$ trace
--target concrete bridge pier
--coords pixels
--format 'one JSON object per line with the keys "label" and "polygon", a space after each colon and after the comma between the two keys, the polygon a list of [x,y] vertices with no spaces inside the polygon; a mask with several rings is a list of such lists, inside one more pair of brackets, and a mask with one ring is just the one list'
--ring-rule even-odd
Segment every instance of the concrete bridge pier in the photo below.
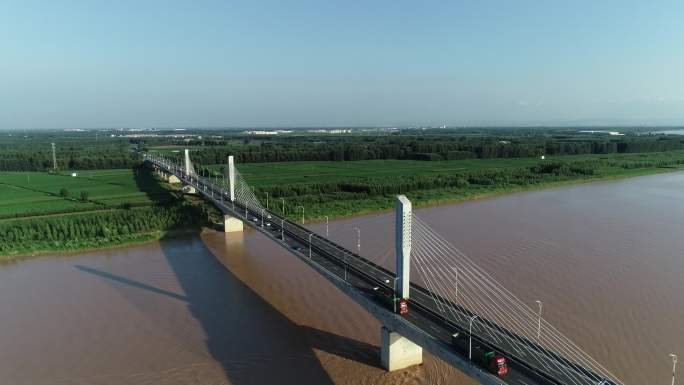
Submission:
{"label": "concrete bridge pier", "polygon": [[[243,222],[239,219],[232,216],[224,213],[224,232],[228,233],[233,232],[242,232],[244,227]],[[232,155],[228,157],[228,163],[227,168],[229,180],[229,186],[230,200],[233,201],[235,200],[235,195],[234,191],[235,185],[235,178],[234,159]]]}
{"label": "concrete bridge pier", "polygon": [[173,184],[177,184],[181,183],[180,179],[175,175],[171,174],[170,174],[168,178],[168,183]]}
{"label": "concrete bridge pier", "polygon": [[388,371],[393,371],[403,369],[412,366],[422,364],[423,360],[422,353],[422,348],[408,339],[393,331],[384,326],[381,329],[381,365]]}
{"label": "concrete bridge pier", "polygon": [[244,227],[243,222],[239,219],[232,216],[228,214],[224,214],[224,232],[227,233],[238,232],[242,232]]}
{"label": "concrete bridge pier", "polygon": [[197,191],[194,186],[188,184],[188,185],[183,186],[181,189],[182,192],[186,194],[190,194],[194,195],[197,194]]}

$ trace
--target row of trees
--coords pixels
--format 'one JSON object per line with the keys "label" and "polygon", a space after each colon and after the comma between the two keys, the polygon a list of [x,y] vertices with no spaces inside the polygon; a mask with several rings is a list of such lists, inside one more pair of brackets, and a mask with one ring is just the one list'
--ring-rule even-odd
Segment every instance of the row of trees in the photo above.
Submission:
{"label": "row of trees", "polygon": [[684,140],[677,136],[655,135],[628,135],[619,137],[603,135],[593,135],[574,132],[522,130],[467,132],[427,131],[419,134],[415,130],[389,135],[372,135],[314,136],[300,135],[257,138],[233,136],[231,140],[205,140],[195,143],[186,143],[184,139],[164,137],[120,138],[94,141],[86,134],[72,133],[67,137],[68,141],[51,133],[33,133],[31,138],[0,137],[0,171],[41,171],[53,168],[50,142],[57,142],[57,163],[60,170],[126,168],[134,167],[140,160],[136,150],[152,146],[175,145],[201,145],[201,151],[195,151],[193,158],[200,164],[225,163],[227,155],[235,155],[240,163],[288,161],[347,161],[377,159],[410,159],[427,161],[478,158],[511,158],[547,155],[604,154],[668,151],[684,149]]}
{"label": "row of trees", "polygon": [[202,224],[206,217],[204,210],[201,206],[185,204],[180,205],[147,207],[129,210],[116,210],[109,212],[103,212],[8,221],[0,222],[0,254],[8,253],[19,250],[38,248],[45,245],[57,248],[68,245],[77,246],[97,246],[129,238],[144,232],[169,230],[179,226],[188,227]]}
{"label": "row of trees", "polygon": [[543,155],[568,155],[652,152],[678,150],[684,149],[684,140],[670,136],[632,136],[618,137],[577,135],[565,136],[471,136],[446,136],[442,135],[428,136],[348,136],[343,139],[296,136],[297,137],[271,138],[255,143],[214,147],[205,147],[193,154],[193,159],[200,164],[224,164],[228,155],[234,155],[239,163],[249,163],[287,161],[346,161],[380,159],[407,159],[432,161],[477,158],[506,158],[533,157]]}
{"label": "row of trees", "polygon": [[[79,152],[61,154],[57,159],[57,167],[61,170],[79,170],[102,169],[129,168],[133,167],[139,163],[138,155],[131,153],[122,154],[116,151],[103,151],[99,153],[91,154]],[[41,171],[53,169],[52,156],[51,152],[39,151],[28,149],[0,152],[0,171]]]}
{"label": "row of trees", "polygon": [[[80,200],[84,202],[88,201],[89,197],[89,193],[86,191],[80,191]],[[69,190],[65,188],[61,188],[59,192],[60,197],[67,198],[69,195]]]}
{"label": "row of trees", "polygon": [[137,155],[133,150],[136,146],[131,144],[128,138],[122,138],[112,139],[104,137],[94,140],[94,133],[64,132],[55,133],[55,132],[32,131],[23,136],[0,136],[0,171],[41,171],[53,169],[52,147],[51,142],[56,144],[56,158],[58,170],[75,170],[98,169],[129,168],[140,162]]}

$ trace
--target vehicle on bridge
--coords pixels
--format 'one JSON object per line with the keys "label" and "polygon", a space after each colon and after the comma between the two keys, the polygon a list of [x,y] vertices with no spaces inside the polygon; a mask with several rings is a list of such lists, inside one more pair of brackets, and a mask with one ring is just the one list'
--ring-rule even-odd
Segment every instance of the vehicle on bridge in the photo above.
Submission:
{"label": "vehicle on bridge", "polygon": [[[498,376],[502,376],[508,373],[508,363],[506,357],[496,351],[476,343],[472,348],[472,356],[474,361],[486,369],[491,373]],[[457,332],[452,335],[452,344],[460,348],[468,349],[469,339],[466,335]]]}
{"label": "vehicle on bridge", "polygon": [[408,305],[408,300],[403,298],[395,298],[394,293],[390,291],[384,289],[378,286],[373,288],[373,294],[383,303],[387,306],[391,308],[393,312],[403,315],[408,314],[409,310]]}

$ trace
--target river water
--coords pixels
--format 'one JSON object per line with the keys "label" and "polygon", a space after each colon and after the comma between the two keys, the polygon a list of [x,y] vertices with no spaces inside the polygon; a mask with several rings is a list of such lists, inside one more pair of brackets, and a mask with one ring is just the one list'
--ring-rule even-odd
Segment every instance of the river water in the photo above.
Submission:
{"label": "river water", "polygon": [[[136,246],[64,256],[48,256],[0,267],[0,385],[57,384],[356,384],[474,384],[428,354],[422,366],[388,374],[379,368],[379,324],[296,258],[255,231],[248,230],[243,234],[226,235],[213,231]],[[671,362],[668,353],[684,354],[684,173],[673,173],[509,195],[502,197],[417,210],[419,216],[532,307],[536,299],[543,300],[545,318],[629,385],[664,384],[670,381]],[[330,237],[354,250],[360,245],[361,253],[391,268],[392,262],[393,216],[389,213],[330,222]],[[311,227],[324,234],[326,225],[316,224]]]}

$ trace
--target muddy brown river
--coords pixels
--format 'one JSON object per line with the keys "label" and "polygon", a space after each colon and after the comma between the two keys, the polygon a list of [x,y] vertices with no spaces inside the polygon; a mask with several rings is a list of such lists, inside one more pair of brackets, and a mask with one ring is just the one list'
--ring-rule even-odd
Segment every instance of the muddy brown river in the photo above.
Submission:
{"label": "muddy brown river", "polygon": [[[67,384],[439,384],[475,384],[428,354],[422,366],[387,374],[379,366],[379,323],[296,258],[255,231],[248,230],[243,234],[226,235],[212,231],[137,246],[65,256],[48,256],[0,267],[0,385]],[[673,173],[532,192],[417,210],[417,214],[531,307],[537,299],[543,300],[545,318],[629,385],[670,384],[672,362],[668,353],[684,355],[684,173]],[[330,222],[329,237],[355,250],[360,229],[360,253],[392,268],[393,217],[389,213]],[[325,224],[311,225],[325,235]]]}

